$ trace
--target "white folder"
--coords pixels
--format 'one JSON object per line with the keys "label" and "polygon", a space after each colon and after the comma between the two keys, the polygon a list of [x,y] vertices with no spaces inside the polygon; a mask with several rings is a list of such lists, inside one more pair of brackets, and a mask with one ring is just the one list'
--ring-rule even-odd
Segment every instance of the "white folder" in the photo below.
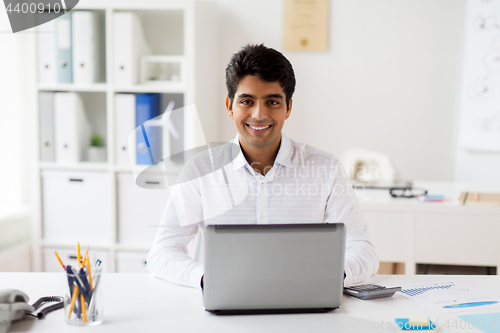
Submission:
{"label": "white folder", "polygon": [[57,47],[56,24],[56,20],[52,20],[37,27],[38,34],[37,35],[38,65],[38,83],[51,84],[57,83]]}
{"label": "white folder", "polygon": [[119,12],[113,15],[114,25],[113,35],[114,41],[114,84],[123,86],[137,84],[139,80],[139,67],[140,57],[149,53],[149,48],[144,37],[142,26],[139,19],[135,13]]}
{"label": "white folder", "polygon": [[54,92],[39,92],[39,112],[40,122],[39,120],[40,128],[40,161],[47,162],[55,162],[54,131]]}
{"label": "white folder", "polygon": [[76,163],[85,160],[90,142],[90,125],[85,113],[82,100],[78,94],[73,92],[59,92],[54,94],[54,107],[56,155],[56,161],[59,163]]}
{"label": "white folder", "polygon": [[102,80],[104,71],[102,66],[104,62],[103,55],[101,48],[103,31],[99,20],[98,13],[90,11],[73,11],[72,16],[72,29],[73,51],[72,55],[73,65],[73,83],[86,84],[98,82]]}
{"label": "white folder", "polygon": [[[129,135],[135,130],[135,121],[136,99],[135,94],[115,94],[115,128],[116,136],[115,140],[116,144],[115,147],[116,165],[125,165],[130,166],[135,163],[135,149],[131,152],[129,152],[129,144],[128,146]],[[131,158],[130,153],[133,154]],[[134,160],[134,163],[130,162]],[[134,143],[133,147],[135,147]]]}

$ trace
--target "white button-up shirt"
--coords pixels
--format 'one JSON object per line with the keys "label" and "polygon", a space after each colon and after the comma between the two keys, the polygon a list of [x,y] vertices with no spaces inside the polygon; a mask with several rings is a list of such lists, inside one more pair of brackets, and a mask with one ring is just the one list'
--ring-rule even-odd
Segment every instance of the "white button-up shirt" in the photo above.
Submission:
{"label": "white button-up shirt", "polygon": [[[155,240],[147,259],[148,270],[155,276],[179,284],[200,288],[200,282],[203,275],[205,224],[274,224],[342,222],[346,225],[345,285],[359,283],[377,272],[379,263],[373,245],[369,242],[367,228],[357,198],[339,161],[333,154],[290,139],[282,133],[281,143],[274,165],[264,176],[253,169],[246,160],[240,148],[238,136],[230,143],[212,149],[189,160],[181,173],[180,183],[171,187],[171,194],[159,226]],[[187,245],[197,234],[193,259],[188,255]]]}

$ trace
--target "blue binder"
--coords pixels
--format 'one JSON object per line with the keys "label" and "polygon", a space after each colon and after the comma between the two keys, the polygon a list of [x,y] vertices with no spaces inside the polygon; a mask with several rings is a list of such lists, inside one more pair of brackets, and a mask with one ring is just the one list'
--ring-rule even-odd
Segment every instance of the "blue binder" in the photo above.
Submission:
{"label": "blue binder", "polygon": [[161,159],[161,126],[148,126],[147,121],[160,115],[160,94],[136,94],[136,124],[137,128],[136,133],[136,163],[139,165],[153,165]]}
{"label": "blue binder", "polygon": [[56,43],[57,47],[57,75],[59,83],[72,83],[73,81],[72,47],[72,14],[73,13],[69,12],[56,19],[56,32],[57,39]]}

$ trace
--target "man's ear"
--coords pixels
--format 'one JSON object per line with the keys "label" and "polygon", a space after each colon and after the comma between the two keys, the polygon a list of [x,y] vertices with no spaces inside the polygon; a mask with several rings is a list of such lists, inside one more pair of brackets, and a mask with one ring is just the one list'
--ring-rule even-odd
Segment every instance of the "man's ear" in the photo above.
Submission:
{"label": "man's ear", "polygon": [[290,99],[289,104],[287,111],[286,110],[285,120],[289,118],[292,108],[292,99]]}
{"label": "man's ear", "polygon": [[234,117],[232,107],[231,101],[229,97],[226,97],[226,101],[225,102],[227,111],[230,118],[234,120]]}

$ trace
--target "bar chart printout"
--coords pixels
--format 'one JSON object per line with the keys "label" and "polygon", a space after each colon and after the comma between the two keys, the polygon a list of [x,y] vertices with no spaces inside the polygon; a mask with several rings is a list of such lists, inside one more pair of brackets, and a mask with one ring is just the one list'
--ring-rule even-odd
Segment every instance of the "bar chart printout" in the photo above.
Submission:
{"label": "bar chart printout", "polygon": [[458,282],[447,281],[445,282],[434,282],[423,284],[415,284],[402,286],[402,290],[398,293],[405,297],[411,299],[420,305],[436,313],[442,313],[466,311],[473,309],[482,309],[498,307],[500,304],[498,299],[481,291],[470,288]]}

